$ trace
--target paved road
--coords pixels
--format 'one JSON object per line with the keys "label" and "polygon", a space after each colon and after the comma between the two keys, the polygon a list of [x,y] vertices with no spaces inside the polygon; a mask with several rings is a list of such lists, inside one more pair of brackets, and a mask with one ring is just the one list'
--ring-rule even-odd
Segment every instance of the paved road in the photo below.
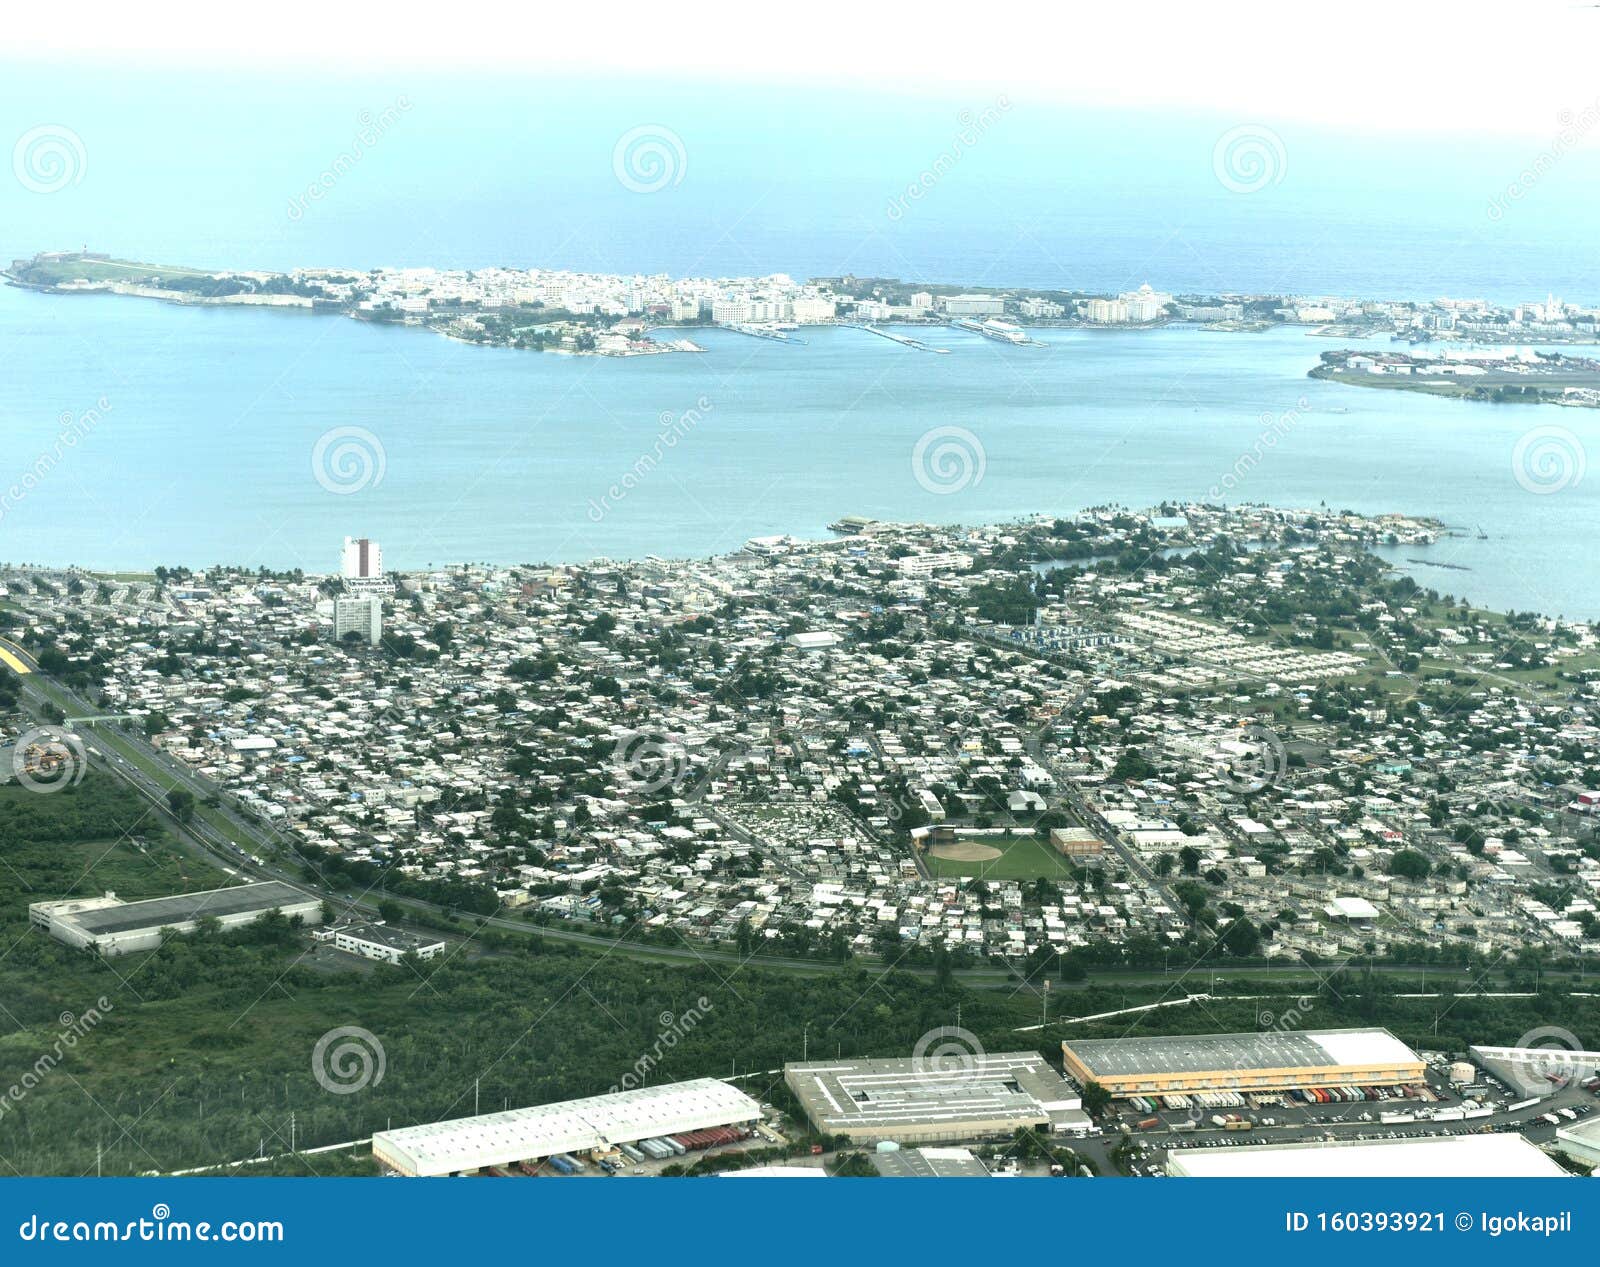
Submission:
{"label": "paved road", "polygon": [[[381,898],[415,911],[445,916],[448,908],[383,892],[357,896],[307,880],[292,852],[292,843],[240,814],[219,789],[149,743],[137,733],[110,727],[85,731],[88,744],[100,750],[103,765],[148,801],[190,852],[252,879],[279,879],[339,906],[375,913]],[[636,958],[759,968],[817,975],[851,967],[883,972],[881,961],[857,958],[843,965],[820,960],[762,956],[749,960],[735,952],[691,946],[657,946],[500,916],[485,917],[486,926]],[[41,717],[47,703],[70,715],[95,715],[94,705],[38,670],[36,660],[12,640],[0,638],[0,643],[31,670],[21,678],[24,701]],[[1174,983],[1186,976],[1181,970],[1096,970],[1088,982],[1051,981],[1052,994],[1101,986]],[[1216,980],[1275,981],[1315,981],[1319,976],[1313,969],[1302,967],[1235,967],[1205,973],[1214,991]],[[1005,968],[981,967],[955,970],[955,979],[974,988],[1018,989],[1017,975]],[[198,803],[189,823],[179,823],[168,806],[167,793],[175,788],[189,791]],[[1472,977],[1467,970],[1453,972],[1434,967],[1425,969],[1435,980]],[[1421,966],[1375,966],[1378,973],[1413,974],[1424,970]],[[932,968],[906,967],[897,970],[926,978],[934,976]],[[1093,824],[1114,839],[1109,823]]]}

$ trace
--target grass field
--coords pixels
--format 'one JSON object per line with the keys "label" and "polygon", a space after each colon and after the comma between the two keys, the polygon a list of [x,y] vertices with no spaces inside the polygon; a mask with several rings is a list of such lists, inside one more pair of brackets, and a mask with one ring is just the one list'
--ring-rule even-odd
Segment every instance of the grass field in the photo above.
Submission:
{"label": "grass field", "polygon": [[967,877],[988,880],[1015,880],[1045,877],[1055,879],[1068,877],[1072,870],[1071,862],[1050,846],[1031,836],[1007,838],[985,836],[977,839],[1002,851],[1000,857],[984,861],[960,861],[926,855],[926,862],[931,874],[939,878],[956,878]]}
{"label": "grass field", "polygon": [[38,284],[58,284],[68,281],[108,282],[168,278],[190,278],[212,276],[207,271],[181,266],[160,265],[119,260],[72,260],[43,261],[22,271],[28,281]]}

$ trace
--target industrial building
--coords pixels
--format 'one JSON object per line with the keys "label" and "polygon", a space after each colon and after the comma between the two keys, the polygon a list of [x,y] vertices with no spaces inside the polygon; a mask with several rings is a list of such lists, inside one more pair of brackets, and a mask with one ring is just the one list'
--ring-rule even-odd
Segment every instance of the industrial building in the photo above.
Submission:
{"label": "industrial building", "polygon": [[1556,1138],[1558,1147],[1570,1157],[1600,1171],[1600,1118],[1590,1118],[1558,1129]]}
{"label": "industrial building", "polygon": [[787,1064],[784,1079],[817,1131],[858,1142],[937,1143],[1007,1137],[1020,1128],[1069,1133],[1086,1133],[1090,1123],[1079,1098],[1038,1052],[986,1053],[978,1052],[944,1064],[916,1059],[867,1059]]}
{"label": "industrial building", "polygon": [[1537,1178],[1565,1176],[1567,1172],[1537,1147],[1514,1132],[1325,1143],[1320,1141],[1234,1147],[1173,1149],[1167,1156],[1168,1176],[1215,1178],[1429,1178]]}
{"label": "industrial building", "polygon": [[333,944],[337,949],[376,961],[397,963],[407,952],[422,960],[431,959],[444,951],[446,943],[442,939],[417,935],[381,924],[353,923],[324,929],[312,934],[315,939]]}
{"label": "industrial building", "polygon": [[276,909],[289,918],[299,917],[304,924],[321,922],[322,901],[284,883],[271,881],[125,903],[112,893],[99,897],[29,904],[31,923],[71,947],[92,948],[107,956],[159,947],[163,929],[192,934],[202,919],[214,918],[224,930],[247,924]]}
{"label": "industrial building", "polygon": [[1063,1042],[1064,1070],[1081,1083],[1097,1082],[1114,1096],[1211,1090],[1264,1091],[1304,1087],[1396,1085],[1419,1083],[1425,1080],[1425,1062],[1385,1029],[1344,1029],[1321,1031],[1273,1031],[1240,1034],[1164,1036]]}
{"label": "industrial building", "polygon": [[753,1127],[761,1117],[759,1104],[725,1082],[707,1078],[374,1133],[372,1144],[375,1161],[404,1176],[434,1176],[464,1174],[575,1153],[591,1152],[646,1140],[723,1127]]}
{"label": "industrial building", "polygon": [[881,1176],[894,1178],[990,1178],[990,1171],[969,1149],[957,1147],[927,1147],[911,1149],[902,1149],[884,1144],[873,1154],[873,1163]]}
{"label": "industrial building", "polygon": [[1600,1052],[1576,1050],[1562,1046],[1507,1047],[1474,1045],[1469,1048],[1469,1054],[1479,1065],[1508,1086],[1527,1096],[1546,1097],[1558,1090],[1558,1081],[1581,1081],[1600,1072]]}
{"label": "industrial building", "polygon": [[1099,833],[1082,827],[1069,827],[1067,828],[1052,828],[1050,832],[1051,843],[1060,853],[1068,857],[1099,857],[1104,851],[1104,841]]}

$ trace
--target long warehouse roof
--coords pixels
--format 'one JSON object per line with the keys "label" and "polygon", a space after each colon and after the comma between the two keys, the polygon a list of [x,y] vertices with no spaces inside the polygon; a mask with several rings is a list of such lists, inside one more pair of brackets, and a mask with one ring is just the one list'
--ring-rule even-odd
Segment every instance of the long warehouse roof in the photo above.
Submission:
{"label": "long warehouse roof", "polygon": [[903,1059],[852,1059],[840,1062],[792,1063],[786,1066],[786,1078],[815,1123],[827,1130],[887,1130],[1012,1118],[1036,1120],[1077,1108],[1071,1089],[1037,1052],[977,1053],[942,1069],[934,1062]]}
{"label": "long warehouse roof", "polygon": [[68,919],[86,932],[97,936],[144,928],[157,928],[180,924],[208,915],[219,917],[300,905],[317,900],[281,881],[268,881],[226,888],[125,903],[71,914]]}
{"label": "long warehouse roof", "polygon": [[728,1084],[715,1079],[700,1079],[375,1133],[372,1143],[375,1155],[415,1175],[440,1175],[635,1141],[646,1138],[759,1119],[759,1103]]}
{"label": "long warehouse roof", "polygon": [[1096,1074],[1112,1077],[1197,1073],[1225,1070],[1343,1066],[1367,1067],[1417,1063],[1421,1058],[1385,1029],[1351,1029],[1323,1031],[1271,1031],[1256,1033],[1205,1035],[1182,1035],[1096,1040],[1068,1040],[1063,1046]]}
{"label": "long warehouse roof", "polygon": [[1499,1133],[1335,1144],[1292,1144],[1240,1147],[1174,1149],[1168,1156],[1169,1173],[1195,1177],[1246,1178],[1255,1177],[1334,1178],[1489,1177],[1546,1177],[1566,1175],[1562,1167],[1518,1134]]}

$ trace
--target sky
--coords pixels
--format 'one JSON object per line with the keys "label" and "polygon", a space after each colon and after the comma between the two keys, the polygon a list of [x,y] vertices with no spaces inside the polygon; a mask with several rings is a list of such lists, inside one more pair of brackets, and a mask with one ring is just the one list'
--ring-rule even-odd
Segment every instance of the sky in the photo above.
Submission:
{"label": "sky", "polygon": [[[322,1],[282,0],[269,10],[179,4],[13,8],[0,25],[0,259],[81,245],[127,257],[216,268],[538,265],[615,272],[831,275],[847,271],[968,284],[1284,291],[1399,297],[1450,295],[1517,301],[1554,291],[1578,302],[1600,302],[1591,216],[1600,181],[1600,8],[1556,0],[1510,5],[1353,0],[1334,9],[1289,3],[1010,4],[992,14],[975,5],[735,4],[427,8],[401,1],[358,13]],[[653,153],[669,164],[658,188],[632,162]]]}
{"label": "sky", "polygon": [[1548,137],[1600,98],[1600,5],[1564,0],[1351,1],[1334,6],[1238,0],[1083,5],[1016,0],[995,9],[938,0],[912,8],[830,0],[783,5],[707,0],[688,6],[616,0],[600,5],[441,6],[404,0],[349,12],[322,0],[279,0],[269,8],[178,2],[135,5],[90,2],[9,7],[0,37],[0,60],[33,64],[100,61],[173,67],[472,68],[502,72],[588,72],[598,76],[721,82],[848,84],[915,96],[981,93],[1103,109],[1205,110],[1248,117],[1258,114],[1351,132]]}

